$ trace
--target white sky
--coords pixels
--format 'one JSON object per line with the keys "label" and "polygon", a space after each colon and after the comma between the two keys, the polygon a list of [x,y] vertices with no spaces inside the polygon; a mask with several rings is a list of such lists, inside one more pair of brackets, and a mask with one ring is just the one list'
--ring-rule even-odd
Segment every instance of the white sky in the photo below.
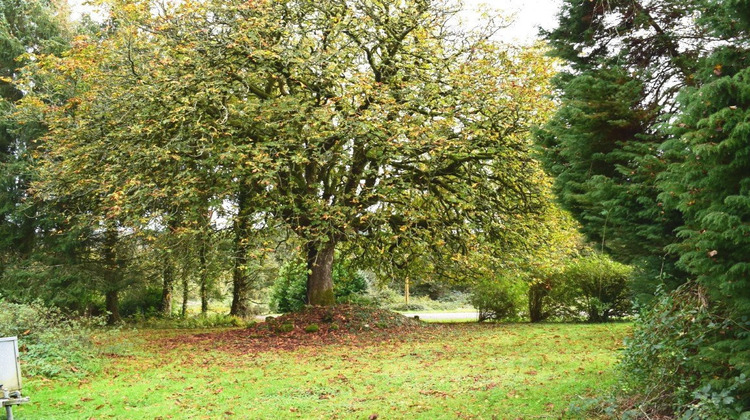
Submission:
{"label": "white sky", "polygon": [[498,33],[498,39],[508,42],[532,43],[538,39],[538,28],[551,29],[555,27],[557,22],[557,14],[562,4],[562,0],[464,0],[465,7],[470,11],[475,11],[483,9],[497,10],[507,15],[515,15],[513,23],[507,28]]}
{"label": "white sky", "polygon": [[[556,15],[562,4],[562,0],[464,0],[464,4],[467,11],[476,13],[482,10],[497,10],[509,15],[515,15],[515,19],[511,26],[498,33],[497,39],[507,42],[517,42],[525,44],[534,42],[537,38],[538,30],[540,26],[546,29],[552,29],[556,23]],[[73,13],[74,18],[78,18],[84,11],[91,11],[90,7],[81,6],[87,0],[69,0]],[[465,20],[467,24],[471,25],[471,12]]]}

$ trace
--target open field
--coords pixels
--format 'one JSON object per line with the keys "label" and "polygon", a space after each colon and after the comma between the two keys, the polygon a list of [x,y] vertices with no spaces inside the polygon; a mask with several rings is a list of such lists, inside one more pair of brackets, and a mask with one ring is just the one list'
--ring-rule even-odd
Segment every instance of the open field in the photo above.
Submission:
{"label": "open field", "polygon": [[343,334],[335,340],[318,340],[313,333],[299,338],[282,336],[271,347],[248,335],[248,330],[197,331],[149,330],[123,333],[133,345],[131,356],[112,356],[99,374],[80,382],[27,379],[25,390],[34,403],[15,409],[17,419],[207,419],[230,418],[267,419],[303,418],[382,419],[417,419],[490,418],[505,419],[559,418],[573,400],[600,391],[613,381],[615,364],[623,337],[630,331],[630,324],[589,325],[581,324],[462,324],[430,325],[400,334],[373,331],[362,335]]}

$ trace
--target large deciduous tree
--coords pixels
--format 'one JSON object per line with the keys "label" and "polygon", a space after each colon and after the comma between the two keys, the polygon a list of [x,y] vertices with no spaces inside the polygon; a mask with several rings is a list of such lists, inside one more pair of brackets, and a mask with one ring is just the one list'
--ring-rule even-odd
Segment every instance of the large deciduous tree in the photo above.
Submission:
{"label": "large deciduous tree", "polygon": [[[70,66],[84,58],[95,70],[80,76],[86,83],[80,97],[68,102],[69,113],[52,115],[46,149],[56,180],[76,178],[79,185],[96,185],[109,217],[129,212],[157,214],[168,207],[155,205],[154,194],[167,201],[203,195],[228,204],[236,236],[235,288],[248,287],[243,279],[252,231],[276,227],[293,232],[304,242],[308,268],[307,303],[326,306],[334,303],[332,276],[334,252],[338,244],[349,241],[369,244],[373,250],[382,252],[403,238],[433,244],[443,253],[460,252],[479,242],[507,243],[522,240],[525,216],[541,206],[541,173],[528,151],[527,130],[546,116],[551,105],[546,97],[551,66],[538,49],[519,50],[491,42],[492,26],[481,32],[462,32],[453,20],[458,6],[443,1],[409,0],[390,2],[337,0],[329,1],[185,2],[162,11],[146,3],[112,4],[116,42],[104,46],[82,41],[69,59]],[[243,303],[234,299],[233,312],[240,314]],[[66,193],[66,186],[53,181],[60,193]],[[106,88],[97,87],[96,80],[109,83]]]}

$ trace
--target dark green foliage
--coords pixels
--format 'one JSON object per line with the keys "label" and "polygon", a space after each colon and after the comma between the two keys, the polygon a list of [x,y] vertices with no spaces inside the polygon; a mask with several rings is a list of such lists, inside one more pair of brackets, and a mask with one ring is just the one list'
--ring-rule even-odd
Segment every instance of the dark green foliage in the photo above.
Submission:
{"label": "dark green foliage", "polygon": [[[681,111],[673,126],[673,140],[665,143],[664,148],[671,163],[661,176],[662,198],[669,207],[676,209],[684,215],[685,223],[677,231],[680,242],[668,248],[680,257],[679,263],[704,287],[711,301],[720,305],[722,315],[736,324],[727,333],[715,336],[710,346],[701,346],[701,362],[711,366],[724,366],[724,370],[715,374],[713,382],[706,377],[698,383],[703,388],[710,386],[713,392],[728,392],[731,397],[740,401],[745,410],[750,410],[750,385],[732,382],[741,374],[750,377],[750,339],[747,322],[750,317],[750,61],[746,42],[750,39],[746,35],[744,46],[732,45],[717,50],[708,60],[699,77],[702,87],[684,91],[681,98]],[[738,34],[746,33],[750,25],[731,18]]]}
{"label": "dark green foliage", "polygon": [[[626,262],[638,261],[651,279],[664,274],[665,269],[674,268],[674,259],[664,256],[663,248],[674,241],[671,231],[680,224],[679,212],[666,210],[657,198],[656,176],[665,166],[663,160],[658,157],[661,138],[647,133],[657,114],[651,110],[640,108],[645,88],[642,81],[632,77],[623,69],[616,67],[591,69],[578,75],[561,75],[555,81],[564,91],[560,109],[547,125],[537,133],[548,169],[555,177],[555,191],[562,205],[572,213],[583,226],[583,233],[599,248]],[[654,293],[653,285],[644,292]]]}
{"label": "dark green foliage", "polygon": [[631,305],[627,285],[632,271],[630,267],[616,262],[603,255],[595,254],[576,259],[570,262],[561,275],[563,280],[555,292],[556,300],[563,303],[569,310],[569,314],[575,317],[584,312],[589,322],[606,322],[615,317],[621,317],[630,313]]}
{"label": "dark green foliage", "polygon": [[[0,276],[5,276],[6,267],[10,266],[17,274],[39,277],[49,263],[45,253],[63,251],[55,247],[49,248],[50,244],[56,242],[59,247],[59,240],[47,242],[47,249],[42,250],[38,243],[40,237],[51,235],[57,224],[55,220],[56,212],[42,212],[37,203],[29,197],[28,187],[35,174],[32,155],[35,149],[34,140],[45,131],[43,124],[26,121],[22,125],[14,115],[18,101],[23,98],[24,92],[16,83],[21,75],[23,66],[32,62],[36,54],[60,54],[67,48],[70,35],[61,16],[58,2],[43,0],[17,0],[13,1],[0,1]],[[71,261],[63,260],[68,266]]]}
{"label": "dark green foliage", "polygon": [[555,78],[555,85],[562,93],[560,110],[538,133],[537,138],[544,148],[544,160],[551,173],[556,176],[555,188],[561,202],[583,226],[586,236],[619,261],[638,264],[640,273],[636,297],[645,302],[649,300],[658,284],[667,283],[671,289],[686,280],[686,274],[675,265],[676,257],[665,253],[663,247],[675,242],[673,230],[682,224],[681,214],[673,209],[666,209],[658,198],[657,175],[666,167],[660,147],[666,136],[658,127],[673,109],[676,94],[682,87],[694,84],[694,73],[704,52],[701,42],[709,42],[712,38],[703,27],[689,23],[707,7],[702,0],[649,2],[637,0],[595,1],[565,0],[558,28],[545,34],[553,47],[551,53],[569,62],[572,67]]}
{"label": "dark green foliage", "polygon": [[281,268],[278,276],[273,285],[272,292],[270,298],[270,307],[272,311],[285,313],[298,311],[304,307],[305,303],[306,293],[307,271],[306,264],[302,262],[287,262]]}
{"label": "dark green foliage", "polygon": [[[27,376],[39,375],[48,377],[59,376],[65,377],[82,376],[93,370],[97,370],[99,351],[92,341],[94,333],[93,327],[101,326],[103,319],[91,318],[84,322],[66,317],[59,309],[46,307],[39,302],[28,304],[14,304],[0,298],[0,336],[18,336],[22,362],[22,375]],[[97,335],[106,337],[107,332],[97,331]]]}
{"label": "dark green foliage", "polygon": [[750,338],[746,324],[750,316],[750,166],[750,66],[750,4],[746,0],[726,1],[582,1],[568,0],[561,18],[561,27],[548,35],[557,55],[573,62],[572,72],[557,79],[563,94],[560,112],[540,134],[548,167],[559,177],[556,185],[562,201],[584,225],[587,235],[617,259],[639,265],[633,289],[643,303],[660,282],[669,289],[691,277],[695,282],[664,298],[646,314],[626,355],[626,367],[647,391],[643,401],[664,400],[663,410],[684,414],[688,418],[733,418],[750,409],[746,379],[750,373]]}
{"label": "dark green foliage", "polygon": [[722,357],[722,342],[742,337],[750,326],[747,321],[739,323],[727,316],[725,307],[711,300],[706,288],[691,282],[670,293],[663,294],[656,304],[643,314],[641,321],[636,327],[632,338],[627,341],[622,366],[626,375],[624,385],[630,393],[638,394],[639,407],[632,407],[632,411],[669,415],[678,412],[688,419],[736,419],[748,402],[748,376],[740,370],[732,368],[731,361]]}
{"label": "dark green foliage", "polygon": [[129,290],[122,298],[120,304],[120,316],[127,317],[139,316],[148,318],[156,316],[159,312],[159,305],[161,304],[162,290],[155,285],[151,285],[142,288],[138,288],[134,290]]}
{"label": "dark green foliage", "polygon": [[[286,313],[298,311],[306,305],[307,269],[305,262],[288,262],[283,265],[273,286],[270,298],[270,306],[273,311]],[[333,268],[334,294],[338,303],[360,303],[360,298],[367,290],[367,281],[361,274],[342,263],[336,263]]]}
{"label": "dark green foliage", "polygon": [[[685,224],[677,230],[681,241],[670,249],[680,255],[680,263],[703,284],[709,288],[714,298],[731,303],[730,308],[738,314],[750,315],[750,253],[750,146],[750,70],[747,55],[731,50],[714,55],[716,73],[722,73],[696,91],[685,91],[684,112],[680,115],[675,131],[679,137],[665,144],[665,149],[674,157],[674,162],[662,176],[663,197],[666,202],[684,214]],[[743,69],[731,74],[732,67]]]}

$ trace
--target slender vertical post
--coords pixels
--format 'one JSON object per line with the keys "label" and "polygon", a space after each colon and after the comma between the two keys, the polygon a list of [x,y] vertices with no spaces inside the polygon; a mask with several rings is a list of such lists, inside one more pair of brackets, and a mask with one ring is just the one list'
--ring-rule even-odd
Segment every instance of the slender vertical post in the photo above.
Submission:
{"label": "slender vertical post", "polygon": [[409,288],[410,284],[410,281],[408,276],[406,276],[405,279],[405,288],[404,292],[405,300],[405,304],[407,305],[409,304],[410,292]]}

